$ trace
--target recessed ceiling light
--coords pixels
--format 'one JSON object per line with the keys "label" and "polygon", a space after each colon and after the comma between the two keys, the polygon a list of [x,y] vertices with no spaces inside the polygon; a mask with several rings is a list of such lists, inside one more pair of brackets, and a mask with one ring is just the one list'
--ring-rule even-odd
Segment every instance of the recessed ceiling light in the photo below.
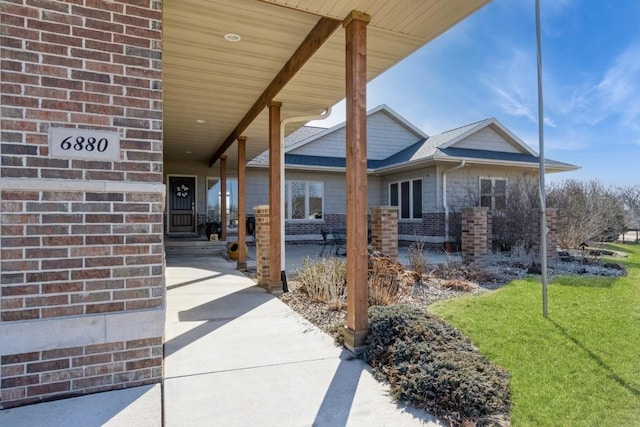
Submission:
{"label": "recessed ceiling light", "polygon": [[190,154],[193,152],[191,151],[185,151],[185,154]]}
{"label": "recessed ceiling light", "polygon": [[201,124],[206,123],[206,120],[202,119],[197,119],[196,122]]}
{"label": "recessed ceiling light", "polygon": [[230,42],[238,42],[241,40],[241,36],[235,33],[228,33],[224,35],[225,40],[226,40]]}

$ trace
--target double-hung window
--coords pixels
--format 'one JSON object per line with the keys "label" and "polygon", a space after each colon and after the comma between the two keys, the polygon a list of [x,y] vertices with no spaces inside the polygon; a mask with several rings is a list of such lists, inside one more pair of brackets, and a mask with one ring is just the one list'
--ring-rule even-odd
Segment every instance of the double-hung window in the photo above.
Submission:
{"label": "double-hung window", "polygon": [[323,182],[305,181],[286,181],[285,186],[285,218],[288,220],[316,220],[323,219],[323,209],[324,189]]}
{"label": "double-hung window", "polygon": [[504,211],[506,207],[506,179],[486,178],[480,178],[480,206],[489,208],[490,210],[498,212]]}
{"label": "double-hung window", "polygon": [[392,206],[397,206],[399,209],[399,219],[418,219],[422,218],[422,179],[416,179],[414,180],[410,180],[391,183],[389,185],[389,204]]}

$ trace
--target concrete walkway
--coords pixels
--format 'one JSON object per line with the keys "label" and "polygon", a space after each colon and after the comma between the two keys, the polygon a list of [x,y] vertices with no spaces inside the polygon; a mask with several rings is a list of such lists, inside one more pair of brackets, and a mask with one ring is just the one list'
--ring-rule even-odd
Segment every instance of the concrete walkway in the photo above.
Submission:
{"label": "concrete walkway", "polygon": [[159,385],[104,393],[0,411],[0,426],[161,426],[413,426],[438,425],[432,416],[422,411],[396,405],[387,394],[388,387],[373,378],[367,365],[333,344],[332,339],[235,269],[235,264],[220,257],[184,258],[176,257],[167,259],[167,312],[165,358],[165,377],[162,392]]}

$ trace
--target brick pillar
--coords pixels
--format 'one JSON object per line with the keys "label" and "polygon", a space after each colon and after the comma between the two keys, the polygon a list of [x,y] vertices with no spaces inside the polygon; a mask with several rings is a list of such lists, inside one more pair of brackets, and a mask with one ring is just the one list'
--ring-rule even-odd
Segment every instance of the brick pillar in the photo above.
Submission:
{"label": "brick pillar", "polygon": [[[552,264],[558,260],[557,245],[558,245],[557,224],[557,208],[547,208],[546,212],[547,226],[547,260],[548,264]],[[534,221],[532,225],[536,231],[532,247],[532,250],[538,260],[540,259],[540,244],[541,240],[540,229],[540,218],[541,220],[540,210],[535,210]]]}
{"label": "brick pillar", "polygon": [[488,213],[488,209],[483,207],[475,207],[473,208],[464,208],[462,211],[462,254],[463,262],[468,263],[480,262],[486,259],[487,253],[487,241],[488,229],[487,225]]}
{"label": "brick pillar", "polygon": [[269,205],[261,205],[254,208],[256,222],[255,237],[256,254],[257,280],[259,285],[274,294],[278,294],[282,292],[282,282],[273,282],[271,278],[270,245],[270,230],[271,232],[270,222]]}
{"label": "brick pillar", "polygon": [[0,3],[2,80],[0,256],[0,408],[152,383],[161,382],[164,321],[164,275],[163,218],[165,191],[163,181],[162,119],[161,0],[133,1],[46,1],[13,1]]}
{"label": "brick pillar", "polygon": [[371,244],[373,249],[397,261],[398,253],[398,208],[394,206],[371,207]]}
{"label": "brick pillar", "polygon": [[491,253],[493,249],[493,216],[492,211],[488,210],[487,213],[487,237],[486,241],[487,249],[488,253]]}
{"label": "brick pillar", "polygon": [[547,208],[546,211],[548,234],[547,232],[548,263],[550,264],[556,262],[558,259],[558,253],[557,249],[558,245],[558,223],[557,219],[558,213],[558,208]]}

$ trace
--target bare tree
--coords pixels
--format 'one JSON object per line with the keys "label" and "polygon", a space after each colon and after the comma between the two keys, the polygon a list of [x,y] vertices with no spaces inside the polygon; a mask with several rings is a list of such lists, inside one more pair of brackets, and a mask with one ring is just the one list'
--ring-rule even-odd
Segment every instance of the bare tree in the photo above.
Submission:
{"label": "bare tree", "polygon": [[597,180],[582,182],[575,180],[569,180],[562,183],[557,183],[550,185],[547,191],[547,206],[558,208],[558,240],[561,247],[570,248],[578,247],[582,242],[607,240],[617,237],[624,228],[624,210],[622,201],[616,192],[612,189],[607,189]]}
{"label": "bare tree", "polygon": [[640,185],[629,186],[618,187],[617,191],[620,198],[624,205],[625,216],[625,220],[627,228],[640,228]]}

